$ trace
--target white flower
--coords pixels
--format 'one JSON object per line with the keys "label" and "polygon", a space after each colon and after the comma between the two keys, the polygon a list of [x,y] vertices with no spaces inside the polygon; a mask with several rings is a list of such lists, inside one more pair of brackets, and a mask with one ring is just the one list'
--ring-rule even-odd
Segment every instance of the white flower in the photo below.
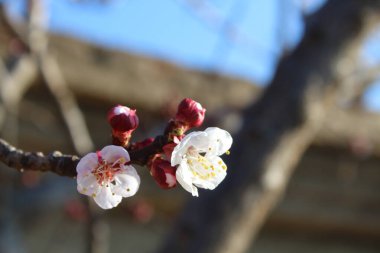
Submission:
{"label": "white flower", "polygon": [[216,127],[211,127],[203,131],[193,132],[184,137],[184,138],[173,150],[171,158],[171,166],[179,165],[176,172],[177,181],[181,184],[183,188],[189,192],[194,196],[198,196],[198,192],[197,187],[207,189],[213,189],[225,178],[227,168],[224,162],[219,156],[227,152],[230,148],[232,144],[232,136],[226,131]]}
{"label": "white flower", "polygon": [[93,197],[96,203],[103,209],[109,209],[118,205],[121,201],[123,197],[129,197],[134,195],[138,190],[140,183],[140,179],[134,167],[125,164],[131,160],[128,153],[123,147],[110,145],[95,153],[90,153],[81,158],[76,168],[77,172],[77,188],[80,193]]}

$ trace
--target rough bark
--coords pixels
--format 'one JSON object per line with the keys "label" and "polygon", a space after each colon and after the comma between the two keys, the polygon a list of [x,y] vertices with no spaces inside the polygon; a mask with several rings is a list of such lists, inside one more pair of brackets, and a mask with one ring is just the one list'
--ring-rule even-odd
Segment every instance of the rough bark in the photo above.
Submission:
{"label": "rough bark", "polygon": [[232,252],[237,253],[246,251],[251,241],[261,226],[269,212],[281,197],[294,167],[305,150],[312,141],[323,122],[329,103],[340,77],[347,71],[347,64],[354,59],[349,57],[371,24],[369,17],[380,10],[380,1],[360,1],[352,0],[346,1],[332,0],[307,20],[304,38],[294,52],[280,62],[273,81],[255,105],[248,108],[245,112],[243,128],[235,138],[231,156],[228,160],[229,174],[226,180],[214,192],[200,192],[200,199],[193,199],[188,203],[166,243],[159,252],[195,252],[200,253],[209,252]]}

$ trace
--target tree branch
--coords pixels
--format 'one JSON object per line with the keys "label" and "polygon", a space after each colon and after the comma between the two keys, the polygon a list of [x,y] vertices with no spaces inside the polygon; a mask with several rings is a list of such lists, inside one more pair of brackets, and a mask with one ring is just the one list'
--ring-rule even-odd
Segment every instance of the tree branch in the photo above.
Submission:
{"label": "tree branch", "polygon": [[[21,171],[26,170],[30,170],[46,172],[49,171],[62,176],[72,177],[76,177],[76,167],[80,159],[80,156],[63,154],[61,152],[57,151],[52,152],[45,156],[42,152],[26,152],[13,146],[4,140],[0,139],[0,161],[10,167]],[[152,144],[138,150],[132,150],[129,152],[132,164],[145,165],[148,161],[149,157],[157,153],[162,152],[162,147],[169,142],[167,142],[167,137],[163,136],[157,136]]]}
{"label": "tree branch", "polygon": [[230,172],[225,181],[214,192],[200,192],[200,199],[193,199],[185,206],[184,211],[160,252],[196,252],[200,253],[229,252],[239,253],[246,251],[270,212],[282,196],[285,188],[296,164],[306,149],[310,145],[324,121],[325,116],[335,98],[335,92],[343,74],[353,69],[348,63],[356,61],[351,54],[357,53],[358,45],[372,24],[367,18],[379,15],[380,1],[358,1],[354,0],[344,1],[332,0],[312,16],[307,19],[305,36],[297,48],[280,62],[273,81],[255,105],[251,106],[245,111],[243,128],[235,138],[235,143],[231,151],[232,155],[228,161]]}
{"label": "tree branch", "polygon": [[44,29],[44,24],[45,14],[43,8],[43,2],[40,0],[29,0],[28,12],[29,20],[29,43],[32,53],[36,55],[38,60],[37,62],[47,86],[53,95],[58,104],[70,134],[72,141],[77,152],[83,155],[93,149],[94,145],[92,141],[82,113],[78,105],[74,96],[68,87],[62,74],[58,64],[54,57],[50,55],[47,48],[49,40],[46,32]]}
{"label": "tree branch", "polygon": [[58,174],[63,176],[74,177],[77,175],[75,170],[76,166],[79,161],[79,157],[71,155],[65,155],[58,151],[55,151],[46,156],[41,152],[26,152],[22,150],[17,149],[5,141],[0,139],[0,160],[9,167],[17,169],[21,171],[25,170],[46,171],[50,171]]}

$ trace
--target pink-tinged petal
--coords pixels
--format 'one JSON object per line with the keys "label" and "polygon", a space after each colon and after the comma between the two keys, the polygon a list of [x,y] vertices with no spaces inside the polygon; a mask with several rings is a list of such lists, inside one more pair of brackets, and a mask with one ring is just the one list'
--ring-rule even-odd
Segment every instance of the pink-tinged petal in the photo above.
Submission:
{"label": "pink-tinged petal", "polygon": [[98,159],[96,153],[89,153],[80,159],[79,163],[78,163],[76,168],[77,174],[84,174],[91,173],[91,172],[98,164]]}
{"label": "pink-tinged petal", "polygon": [[176,178],[179,183],[185,190],[189,192],[194,196],[198,196],[198,192],[196,187],[192,184],[192,175],[190,171],[186,162],[187,161],[183,161],[179,167],[177,169],[176,174]]}
{"label": "pink-tinged petal", "polygon": [[91,196],[94,194],[97,194],[100,190],[100,186],[96,180],[95,176],[94,175],[90,173],[91,174],[82,175],[78,175],[77,178],[77,188],[78,192],[79,192],[86,195]]}
{"label": "pink-tinged petal", "polygon": [[111,189],[114,194],[119,195],[123,197],[130,197],[134,195],[135,195],[139,188],[140,182],[140,178],[137,174],[133,173],[124,172],[120,173],[119,173],[114,177],[115,181],[115,185],[111,185]]}
{"label": "pink-tinged petal", "polygon": [[114,145],[110,145],[105,147],[100,151],[101,158],[111,164],[117,160],[121,158],[124,158],[126,163],[127,162],[130,161],[130,157],[129,154],[123,147]]}
{"label": "pink-tinged petal", "polygon": [[95,196],[94,197],[95,202],[102,208],[105,209],[110,209],[117,206],[120,202],[121,202],[122,198],[120,195],[112,194],[110,187],[101,187],[101,188],[98,194]]}

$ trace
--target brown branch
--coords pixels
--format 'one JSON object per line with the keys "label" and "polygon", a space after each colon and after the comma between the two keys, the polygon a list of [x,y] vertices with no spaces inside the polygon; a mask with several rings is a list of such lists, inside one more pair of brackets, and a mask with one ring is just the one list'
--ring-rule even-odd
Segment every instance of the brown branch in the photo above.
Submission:
{"label": "brown branch", "polygon": [[[57,150],[45,156],[42,152],[26,152],[13,146],[4,140],[0,139],[0,161],[10,167],[21,171],[26,170],[30,170],[46,172],[49,171],[62,176],[75,177],[76,175],[76,167],[80,159],[80,156],[63,154]],[[132,164],[146,165],[150,156],[151,156],[162,151],[162,147],[167,143],[167,137],[163,136],[157,136],[152,144],[138,150],[134,150],[129,152]]]}
{"label": "brown branch", "polygon": [[71,155],[65,155],[58,151],[55,151],[47,155],[40,152],[24,152],[23,150],[17,149],[5,141],[0,139],[0,160],[9,167],[17,169],[21,171],[25,170],[46,171],[50,171],[58,174],[63,176],[74,177],[76,176],[76,166],[79,161],[79,157]]}

